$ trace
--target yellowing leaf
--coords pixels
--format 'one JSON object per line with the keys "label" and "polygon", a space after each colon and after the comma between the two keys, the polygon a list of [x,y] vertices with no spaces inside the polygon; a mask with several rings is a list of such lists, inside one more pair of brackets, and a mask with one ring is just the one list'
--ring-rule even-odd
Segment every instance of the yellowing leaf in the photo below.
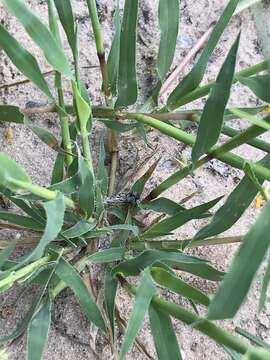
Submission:
{"label": "yellowing leaf", "polygon": [[12,128],[8,128],[8,129],[5,134],[5,137],[6,139],[9,144],[12,144],[13,140],[13,132]]}

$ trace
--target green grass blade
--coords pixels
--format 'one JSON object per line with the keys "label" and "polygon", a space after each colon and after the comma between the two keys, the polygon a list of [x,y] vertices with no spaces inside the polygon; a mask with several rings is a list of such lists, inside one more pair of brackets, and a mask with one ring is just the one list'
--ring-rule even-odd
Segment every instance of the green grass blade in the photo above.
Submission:
{"label": "green grass blade", "polygon": [[141,327],[142,327],[145,315],[150,305],[152,298],[156,294],[156,289],[153,283],[148,270],[147,269],[144,273],[139,286],[136,292],[136,296],[135,301],[132,312],[129,319],[126,332],[120,352],[120,360],[124,360],[129,350],[136,338],[137,334]]}
{"label": "green grass blade", "polygon": [[114,16],[114,22],[115,32],[113,40],[108,58],[108,74],[110,86],[111,91],[112,95],[116,96],[118,91],[117,87],[118,85],[119,62],[120,54],[120,49],[121,27],[121,20],[120,15],[119,0],[117,2],[115,13]]}
{"label": "green grass blade", "polygon": [[261,292],[260,297],[258,310],[261,312],[264,306],[267,299],[267,292],[270,280],[270,256],[268,259],[268,263],[264,276],[262,284]]}
{"label": "green grass blade", "polygon": [[221,286],[210,305],[208,315],[208,319],[221,319],[232,318],[237,312],[246,297],[254,277],[269,247],[270,240],[269,239],[270,224],[269,220],[270,212],[270,203],[267,203],[260,216],[245,238],[238,252],[233,261],[228,273],[225,275],[224,280]]}
{"label": "green grass blade", "polygon": [[117,279],[113,277],[109,271],[108,270],[105,276],[105,290],[104,299],[111,328],[113,338],[114,340],[115,334],[115,300],[117,291],[117,287],[118,283]]}
{"label": "green grass blade", "polygon": [[180,350],[178,344],[176,335],[169,315],[158,307],[151,304],[149,308],[149,316],[151,331],[154,341],[157,354],[159,360],[170,360],[168,359],[180,360],[182,359]]}
{"label": "green grass blade", "polygon": [[270,103],[269,87],[270,85],[270,75],[266,74],[264,75],[259,75],[247,78],[241,76],[237,76],[237,80],[242,84],[246,86],[260,99],[268,103]]}
{"label": "green grass blade", "polygon": [[124,253],[124,249],[121,247],[117,248],[117,247],[113,248],[110,248],[96,253],[87,257],[86,262],[97,264],[109,263],[111,262],[120,261],[123,259]]}
{"label": "green grass blade", "polygon": [[120,46],[120,63],[118,81],[118,96],[116,104],[116,107],[128,106],[133,104],[136,102],[138,89],[137,88],[136,65],[136,40],[138,8],[138,0],[126,0],[122,25],[121,31]]}
{"label": "green grass blade", "polygon": [[48,340],[48,336],[51,320],[52,303],[50,300],[43,304],[42,306],[32,319],[28,329],[27,344],[27,360],[42,360],[42,356]]}
{"label": "green grass blade", "polygon": [[229,22],[235,10],[239,0],[230,0],[222,15],[220,17],[200,57],[196,64],[190,72],[181,82],[172,93],[169,97],[167,104],[168,109],[173,110],[179,107],[179,101],[181,101],[181,98],[189,93],[198,87],[204,75],[208,61],[214,50],[221,36]]}
{"label": "green grass blade", "polygon": [[179,4],[179,0],[159,0],[159,21],[161,36],[159,48],[158,59],[158,70],[161,80],[164,80],[167,73],[170,69],[174,56],[175,52],[176,44],[179,28],[179,15],[180,9]]}
{"label": "green grass blade", "polygon": [[158,262],[161,262],[185,272],[188,272],[200,277],[208,279],[212,281],[220,281],[223,277],[224,274],[218,271],[210,266],[207,261],[190,256],[185,254],[174,252],[163,251],[153,250],[146,250],[136,257],[129,260],[124,261],[120,264],[115,266],[112,271],[112,274],[121,273],[127,276],[136,276],[140,274],[142,270]]}
{"label": "green grass blade", "polygon": [[240,32],[231,49],[220,71],[214,86],[206,103],[200,120],[195,144],[192,151],[192,159],[194,165],[200,157],[211,149],[217,142],[221,133],[226,105],[229,99],[235,68],[236,59],[240,38]]}
{"label": "green grass blade", "polygon": [[[232,192],[229,196],[225,203],[215,214],[210,224],[209,224],[203,228],[195,235],[194,240],[198,240],[217,235],[227,230],[233,226],[239,219],[252,202],[257,194],[258,190],[249,176],[246,175]],[[268,154],[258,163],[269,168],[270,164],[270,155]],[[261,185],[264,183],[263,179],[259,178],[258,180]]]}
{"label": "green grass blade", "polygon": [[75,295],[82,309],[90,321],[94,323],[97,327],[104,331],[106,330],[104,322],[99,309],[95,302],[91,297],[88,290],[81,277],[75,268],[65,260],[61,258],[58,265],[56,269],[56,273],[59,278],[65,282],[67,286],[71,288]]}
{"label": "green grass blade", "polygon": [[90,223],[84,220],[80,220],[79,222],[70,228],[62,232],[62,235],[70,239],[82,236],[92,230],[96,225],[96,223]]}
{"label": "green grass blade", "polygon": [[39,231],[44,229],[44,226],[43,226],[38,222],[34,219],[30,217],[26,216],[24,216],[3,211],[4,212],[0,212],[0,221],[8,222],[8,223],[22,227],[29,228],[27,229],[35,230]]}
{"label": "green grass blade", "polygon": [[[24,123],[24,114],[20,112],[20,110],[18,107],[10,105],[0,105],[0,122],[12,122],[22,124]],[[1,34],[0,36],[0,42],[1,40]],[[0,28],[0,33],[1,31],[1,26]]]}
{"label": "green grass blade", "polygon": [[54,134],[50,132],[46,129],[32,125],[31,123],[27,121],[26,124],[37,137],[44,143],[52,149],[56,151],[59,151],[60,147],[58,143],[58,141]]}
{"label": "green grass blade", "polygon": [[[20,45],[16,39],[8,33],[8,32],[0,23],[0,47],[3,48],[7,55],[15,66],[31,81],[44,93],[50,98],[52,99],[53,97],[50,90],[48,85],[44,78],[37,62],[33,55]],[[19,116],[18,111],[14,112],[14,111],[10,114],[13,118],[15,114],[17,119],[22,119],[23,115]],[[7,110],[12,111],[12,109],[5,108]],[[3,112],[3,117],[5,114]],[[1,121],[1,114],[0,119]]]}
{"label": "green grass blade", "polygon": [[64,177],[64,170],[65,158],[64,154],[58,153],[56,158],[55,161],[52,173],[51,180],[51,185],[53,185],[63,181]]}
{"label": "green grass blade", "polygon": [[158,198],[153,200],[152,201],[140,204],[140,208],[144,209],[145,210],[151,210],[153,211],[167,214],[171,216],[175,215],[181,211],[187,210],[184,207],[173,201],[169,199],[161,197]]}
{"label": "green grass blade", "polygon": [[32,13],[24,3],[20,0],[1,0],[4,4],[14,16],[18,19],[25,29],[28,34],[41,50],[43,51],[44,55],[49,63],[56,70],[69,78],[74,78],[71,71],[66,57],[62,50],[58,46],[56,41],[53,36],[45,25],[39,20],[37,16]]}
{"label": "green grass blade", "polygon": [[87,161],[83,159],[79,159],[79,170],[82,181],[82,184],[79,189],[79,204],[81,208],[82,209],[87,213],[88,217],[90,217],[94,209],[95,200],[94,187],[94,178],[92,173],[90,169],[89,168]]}
{"label": "green grass blade", "polygon": [[236,327],[235,332],[243,336],[244,337],[249,340],[256,345],[260,347],[266,348],[266,349],[270,350],[270,344],[251,334],[245,330],[238,327]]}
{"label": "green grass blade", "polygon": [[57,10],[58,14],[60,20],[67,37],[68,42],[73,54],[73,57],[76,58],[77,50],[77,45],[76,32],[74,18],[71,4],[70,0],[63,1],[61,0],[54,0],[54,3]]}
{"label": "green grass blade", "polygon": [[217,198],[211,201],[196,207],[182,211],[173,216],[158,223],[154,225],[145,231],[140,237],[142,239],[147,239],[165,235],[178,228],[188,222],[199,217],[214,206],[220,201],[222,197]]}
{"label": "green grass blade", "polygon": [[0,252],[0,270],[5,263],[13,252],[16,246],[17,241],[12,241],[5,249]]}
{"label": "green grass blade", "polygon": [[12,180],[17,180],[28,183],[31,183],[31,180],[29,176],[24,169],[13,160],[9,158],[6,154],[0,152],[0,185],[7,187],[12,191],[17,192],[15,191],[20,190],[17,186],[12,183]]}
{"label": "green grass blade", "polygon": [[203,305],[207,307],[209,305],[210,301],[207,295],[190,285],[185,282],[178,277],[161,268],[157,267],[153,267],[150,271],[150,273],[155,282],[159,285],[184,297],[185,297],[195,302]]}

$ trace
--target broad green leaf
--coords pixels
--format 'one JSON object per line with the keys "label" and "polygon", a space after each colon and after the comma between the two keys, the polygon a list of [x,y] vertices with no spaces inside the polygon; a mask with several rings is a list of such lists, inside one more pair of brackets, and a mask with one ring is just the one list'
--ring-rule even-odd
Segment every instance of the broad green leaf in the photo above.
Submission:
{"label": "broad green leaf", "polygon": [[175,215],[181,211],[185,211],[186,209],[182,206],[175,202],[171,200],[166,198],[161,197],[148,202],[147,202],[140,204],[140,208],[144,210],[151,210],[156,212],[163,213],[167,214],[171,216]]}
{"label": "broad green leaf", "polygon": [[262,284],[261,292],[260,296],[259,305],[259,312],[262,311],[263,308],[267,299],[267,293],[270,280],[270,256],[268,259],[268,263],[264,276]]}
{"label": "broad green leaf", "polygon": [[36,311],[39,307],[46,292],[48,286],[51,280],[53,273],[54,273],[54,269],[51,270],[51,271],[46,274],[46,278],[44,280],[44,284],[41,289],[40,289],[31,306],[24,317],[19,323],[16,327],[17,328],[13,331],[11,335],[7,335],[1,338],[0,339],[0,344],[2,344],[15,339],[22,335],[24,333],[28,326]]}
{"label": "broad green leaf", "polygon": [[112,276],[110,271],[107,271],[105,277],[104,299],[111,328],[113,337],[114,339],[115,333],[115,300],[117,291],[118,281],[117,279]]}
{"label": "broad green leaf", "polygon": [[26,260],[35,260],[42,256],[46,247],[57,237],[61,230],[64,222],[65,206],[65,202],[63,194],[59,194],[54,200],[43,203],[43,206],[45,210],[47,220],[45,229],[43,234],[37,246]]}
{"label": "broad green leaf", "polygon": [[[5,263],[13,252],[16,246],[17,241],[12,241],[5,249],[0,252],[0,270]],[[1,274],[1,270],[0,272]]]}
{"label": "broad green leaf", "polygon": [[16,225],[22,227],[28,228],[32,230],[36,230],[39,231],[44,229],[44,226],[34,219],[30,217],[21,215],[15,214],[9,212],[3,211],[4,212],[0,212],[0,221],[7,222],[11,224]]}
{"label": "broad green leaf", "polygon": [[68,238],[74,238],[82,236],[93,229],[96,225],[96,223],[90,223],[84,220],[82,220],[70,228],[62,232],[62,235]]}
{"label": "broad green leaf", "polygon": [[81,208],[82,209],[86,212],[88,217],[92,216],[91,215],[94,210],[95,197],[94,188],[94,178],[92,173],[88,166],[87,161],[83,159],[79,159],[79,170],[82,181],[82,184],[80,185],[79,192],[79,204]]}
{"label": "broad green leaf", "polygon": [[54,69],[71,79],[73,78],[66,56],[57,44],[57,43],[53,36],[45,25],[41,22],[37,16],[32,13],[24,3],[23,1],[19,0],[1,0],[4,4],[14,16],[18,19],[25,29],[28,34],[32,39],[39,47],[43,52],[48,62],[52,65]]}
{"label": "broad green leaf", "polygon": [[173,110],[179,107],[178,104],[182,97],[186,95],[198,87],[202,80],[209,60],[219,40],[230,20],[235,10],[239,0],[230,0],[222,15],[220,17],[199,59],[196,64],[185,78],[181,82],[175,89],[169,97],[167,104],[167,109]]}
{"label": "broad green leaf", "polygon": [[48,340],[48,336],[51,320],[52,303],[49,299],[45,304],[42,305],[41,309],[39,309],[32,319],[28,329],[27,340],[27,360],[42,360],[42,355],[44,351],[46,344]]}
{"label": "broad green leaf", "polygon": [[151,304],[149,308],[149,317],[151,329],[151,333],[153,337],[157,354],[159,360],[170,360],[168,359],[181,360],[182,358],[181,353],[179,348],[177,338],[169,315],[157,306],[152,304]]}
{"label": "broad green leaf", "polygon": [[2,185],[15,192],[19,190],[20,190],[20,188],[12,183],[12,180],[18,180],[22,182],[30,183],[31,181],[30,177],[29,176],[24,169],[13,160],[10,158],[4,153],[0,152],[0,185]]}
{"label": "broad green leaf", "polygon": [[270,97],[268,89],[269,89],[270,83],[270,76],[269,74],[266,74],[262,75],[258,75],[251,77],[249,77],[237,76],[237,80],[242,84],[246,86],[259,98],[264,101],[268,103],[270,103]]}
{"label": "broad green leaf", "polygon": [[207,261],[200,259],[178,252],[173,252],[153,250],[146,250],[138,256],[129,260],[124,261],[114,267],[111,274],[121,273],[128,276],[136,276],[140,274],[142,270],[158,262],[161,262],[165,264],[178,269],[182,271],[191,273],[197,276],[208,279],[212,281],[218,281],[222,279],[224,274],[218,271],[210,266]]}
{"label": "broad green leaf", "polygon": [[[237,186],[229,196],[226,201],[224,205],[216,212],[210,224],[207,225],[203,228],[195,235],[194,240],[200,240],[209,237],[217,235],[227,230],[233,226],[238,220],[253,201],[258,191],[252,180],[246,175]],[[269,168],[270,164],[270,155],[268,154],[258,163]],[[264,179],[258,178],[259,183],[262,185]]]}
{"label": "broad green leaf", "polygon": [[146,239],[164,235],[168,234],[172,231],[178,228],[193,219],[197,219],[199,217],[214,206],[220,201],[222,197],[213,200],[209,202],[193,208],[178,212],[177,214],[162,221],[154,225],[148,229],[141,235],[141,239]]}
{"label": "broad green leaf", "polygon": [[108,176],[107,171],[105,165],[105,159],[106,155],[105,151],[103,138],[102,137],[100,142],[99,149],[99,154],[98,171],[98,175],[97,177],[98,179],[101,192],[101,193],[104,197],[107,193],[108,187]]}
{"label": "broad green leaf", "polygon": [[159,22],[161,34],[158,57],[158,70],[161,80],[165,80],[164,79],[167,73],[170,69],[174,56],[179,27],[179,11],[180,13],[179,4],[179,0],[159,0]]}
{"label": "broad green leaf", "polygon": [[123,106],[125,107],[133,104],[136,102],[138,89],[137,89],[136,66],[136,49],[137,27],[138,5],[138,0],[125,0],[125,5],[122,25],[121,29],[120,42],[120,62],[118,80],[118,96],[117,101],[115,106],[118,108]]}
{"label": "broad green leaf", "polygon": [[236,57],[239,45],[240,33],[239,34],[231,49],[220,71],[215,83],[212,88],[208,99],[205,105],[200,121],[195,144],[194,144],[192,152],[192,159],[194,165],[200,157],[207,152],[217,143],[222,129],[225,109],[229,98],[235,70]]}
{"label": "broad green leaf", "polygon": [[270,213],[270,203],[267,203],[258,219],[245,238],[238,252],[233,261],[227,274],[225,275],[224,280],[210,305],[208,315],[208,319],[221,319],[232,318],[237,312],[239,308],[245,299],[257,271],[269,247],[270,241],[269,237],[270,225],[269,219]]}
{"label": "broad green leaf", "polygon": [[[24,114],[20,112],[20,110],[18,107],[10,105],[0,105],[0,122],[5,122],[24,123]],[[0,28],[0,33],[1,31],[1,26]],[[1,41],[1,36],[0,38],[0,43]]]}
{"label": "broad green leaf", "polygon": [[145,270],[139,286],[136,292],[136,295],[133,307],[128,323],[126,332],[120,352],[120,360],[124,360],[128,352],[136,338],[137,334],[141,327],[142,327],[145,315],[150,305],[152,298],[156,294],[156,289],[153,283],[148,270]]}
{"label": "broad green leaf", "polygon": [[75,295],[82,309],[90,321],[94,323],[97,327],[104,331],[106,330],[104,322],[100,311],[98,307],[94,301],[91,297],[89,292],[86,286],[81,277],[74,267],[65,260],[61,258],[58,265],[56,269],[56,273],[59,278],[64,281],[67,286],[71,288]]}
{"label": "broad green leaf", "polygon": [[71,4],[70,0],[63,1],[61,0],[54,0],[55,7],[57,8],[58,15],[67,37],[68,41],[68,42],[73,53],[73,56],[76,57],[77,49],[77,45],[76,34],[74,18]]}
{"label": "broad green leaf", "polygon": [[161,159],[157,159],[147,170],[140,179],[138,179],[132,187],[130,192],[137,193],[140,195],[141,195],[144,189],[146,184],[152,175],[156,168],[160,160]]}
{"label": "broad green leaf", "polygon": [[119,4],[119,0],[117,0],[116,10],[115,11],[114,18],[114,22],[115,32],[113,40],[108,58],[108,72],[110,87],[112,95],[116,96],[117,94],[117,86],[119,67],[120,47],[121,25],[120,11]]}
{"label": "broad green leaf", "polygon": [[199,290],[188,284],[182,280],[178,277],[161,268],[153,267],[150,271],[151,275],[156,283],[161,286],[189,299],[203,305],[208,306],[210,302],[209,297]]}
{"label": "broad green leaf", "polygon": [[[26,49],[22,47],[14,37],[10,35],[4,27],[0,23],[0,47],[3,48],[6,53],[14,65],[31,81],[43,92],[50,98],[52,99],[53,97],[47,83],[44,78],[37,62],[33,55],[29,53]],[[14,110],[12,116],[16,115],[16,119],[20,119],[17,112],[14,114]]]}

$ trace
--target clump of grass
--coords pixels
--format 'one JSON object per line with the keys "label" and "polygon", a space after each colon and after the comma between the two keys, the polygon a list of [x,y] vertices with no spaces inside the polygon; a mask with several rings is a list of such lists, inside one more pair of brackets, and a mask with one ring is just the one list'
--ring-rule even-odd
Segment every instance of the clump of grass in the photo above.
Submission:
{"label": "clump of grass", "polygon": [[[14,331],[0,339],[0,343],[8,343],[27,332],[27,359],[41,359],[47,342],[54,299],[67,287],[72,290],[83,311],[99,332],[110,341],[114,357],[124,359],[134,343],[148,358],[148,353],[137,337],[147,312],[158,359],[181,359],[182,355],[171,319],[177,319],[208,336],[221,345],[233,360],[242,355],[249,359],[270,359],[269,345],[241,329],[236,331],[243,337],[228,332],[214,324],[214,320],[234,318],[245,299],[252,282],[269,249],[270,207],[267,196],[261,215],[246,235],[235,237],[217,237],[235,224],[259,193],[265,195],[263,180],[270,180],[270,145],[256,137],[269,130],[268,104],[270,100],[268,89],[270,78],[267,70],[270,64],[267,60],[236,73],[235,66],[241,38],[238,34],[214,82],[200,86],[209,60],[221,36],[234,14],[251,3],[230,0],[220,18],[203,39],[209,38],[198,60],[192,69],[170,93],[165,106],[161,107],[158,100],[170,72],[179,29],[179,0],[160,0],[159,10],[160,44],[157,59],[158,81],[153,85],[152,94],[145,104],[137,103],[138,91],[136,61],[136,43],[138,8],[138,0],[126,0],[122,17],[118,2],[115,11],[115,35],[107,59],[95,0],[87,0],[90,22],[93,30],[103,83],[104,105],[91,104],[89,95],[80,75],[79,56],[77,35],[80,30],[74,19],[71,0],[48,0],[49,28],[20,0],[1,0],[7,9],[17,18],[33,41],[43,52],[55,78],[54,89],[50,88],[34,56],[17,41],[4,27],[0,24],[0,46],[22,74],[48,97],[51,104],[45,107],[33,106],[23,109],[10,105],[0,105],[0,121],[24,124],[46,144],[55,151],[56,158],[49,186],[43,187],[33,183],[27,171],[5,154],[0,152],[0,193],[20,210],[20,214],[6,211],[0,212],[0,228],[28,231],[30,235],[18,241],[0,241],[0,291],[4,292],[15,284],[31,283],[39,287],[30,309]],[[160,133],[192,147],[192,160],[145,195],[145,185],[156,169],[158,160],[124,193],[116,193],[119,133],[135,129],[145,140],[147,127],[157,129]],[[210,211],[223,197],[217,198],[189,209],[178,203],[160,195],[214,158],[246,173],[241,181],[214,214]],[[239,249],[227,274],[216,270],[206,259],[190,256],[186,250],[190,248],[239,242]],[[239,81],[266,104],[259,107],[239,109],[227,107],[232,85]],[[90,136],[93,123],[98,121],[108,128],[108,147],[111,157],[110,170],[105,165],[105,147],[101,138],[97,168],[93,164]],[[61,140],[46,129],[35,126],[28,118],[29,114],[52,112],[58,113]],[[210,221],[191,239],[178,239],[170,240],[166,237],[191,220],[209,217]],[[180,278],[179,270],[221,284],[213,298]],[[127,325],[121,318],[116,302],[119,285],[134,297],[134,304]],[[265,152],[265,156],[257,163],[236,155],[231,151],[246,143]],[[161,294],[160,287],[189,300],[193,310],[166,300]],[[240,133],[229,127],[225,122],[233,118],[242,118],[253,124]],[[187,112],[180,107],[204,96],[208,96],[205,107]],[[270,275],[269,264],[263,279],[259,310],[264,307]],[[138,221],[140,214],[145,211],[163,216],[148,226]],[[186,120],[198,124],[196,137],[175,125]],[[105,290],[94,288],[92,267],[102,265],[100,276]],[[64,51],[59,29],[60,25],[64,30],[73,58],[69,61]],[[72,105],[66,103],[62,83],[63,78],[69,81],[73,97]],[[24,246],[28,251],[24,257],[9,260],[17,246]],[[125,333],[120,350],[116,335],[118,331]],[[220,134],[229,135],[229,140],[219,145]],[[137,286],[132,285],[128,280],[130,276],[137,278]],[[87,279],[79,274],[88,269],[90,274]],[[129,106],[136,105],[137,111],[130,112]]]}

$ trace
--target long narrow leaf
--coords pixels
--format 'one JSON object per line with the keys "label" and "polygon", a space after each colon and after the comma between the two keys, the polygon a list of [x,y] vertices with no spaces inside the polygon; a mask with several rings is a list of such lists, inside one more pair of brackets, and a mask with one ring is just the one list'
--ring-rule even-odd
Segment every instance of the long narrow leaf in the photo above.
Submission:
{"label": "long narrow leaf", "polygon": [[203,78],[208,61],[214,50],[221,36],[229,22],[235,10],[239,0],[230,0],[229,3],[218,21],[197,63],[190,72],[181,82],[172,93],[169,98],[167,103],[167,107],[171,110],[176,109],[181,98],[195,89],[199,85]]}
{"label": "long narrow leaf", "polygon": [[62,50],[58,46],[53,36],[45,25],[39,20],[37,16],[32,13],[24,3],[23,1],[19,0],[1,0],[14,16],[18,19],[25,29],[28,34],[32,39],[40,48],[43,52],[47,60],[53,67],[56,70],[69,78],[74,78],[71,71],[66,57]]}
{"label": "long narrow leaf", "polygon": [[99,309],[95,302],[91,297],[89,292],[81,277],[78,272],[74,268],[74,267],[62,258],[61,258],[58,265],[56,269],[56,273],[58,277],[66,283],[66,285],[70,287],[73,291],[78,301],[87,317],[91,321],[99,328],[105,332],[105,325]]}
{"label": "long narrow leaf", "polygon": [[260,296],[259,305],[259,312],[262,311],[263,308],[265,304],[267,298],[267,294],[268,288],[270,281],[270,256],[268,259],[268,263],[264,276],[262,284],[261,292]]}
{"label": "long narrow leaf", "polygon": [[[10,105],[0,105],[0,122],[5,122],[24,123],[24,115],[20,110],[18,107]],[[1,34],[0,36],[0,43],[1,41]],[[0,33],[1,31],[1,26],[0,28]],[[1,47],[1,43],[0,45]]]}
{"label": "long narrow leaf", "polygon": [[237,76],[237,80],[242,84],[246,86],[259,98],[264,101],[268,103],[270,103],[270,96],[268,91],[270,84],[270,75],[266,74],[264,75],[257,75],[253,77],[249,77]]}
{"label": "long narrow leaf", "polygon": [[193,208],[182,211],[173,216],[158,223],[154,225],[149,229],[144,232],[141,236],[142,239],[146,239],[154,237],[159,236],[165,235],[178,228],[188,222],[199,217],[214,206],[220,201],[222,197],[213,200],[209,202]]}
{"label": "long narrow leaf", "polygon": [[49,299],[35,315],[31,321],[30,325],[28,329],[27,344],[27,360],[41,360],[48,338],[48,334],[50,326],[51,318],[51,313],[52,303]]}
{"label": "long narrow leaf", "polygon": [[236,57],[239,45],[240,35],[239,34],[228,55],[220,71],[215,84],[212,89],[209,97],[205,105],[200,121],[195,144],[192,151],[192,159],[194,165],[200,157],[211,149],[218,141],[222,128],[225,110],[230,94],[235,69]]}
{"label": "long narrow leaf", "polygon": [[155,346],[159,360],[170,360],[168,359],[181,360],[182,358],[181,353],[179,348],[176,335],[169,315],[165,312],[158,308],[158,307],[151,304],[149,308],[149,317],[152,335],[154,340]]}
{"label": "long narrow leaf", "polygon": [[[194,240],[200,240],[209,237],[217,235],[223,232],[232,227],[232,225],[236,223],[254,199],[258,191],[252,180],[246,175],[237,186],[229,196],[225,203],[215,214],[210,224],[209,224],[203,228],[195,235]],[[259,163],[269,168],[270,164],[270,156],[268,153]],[[264,179],[258,178],[259,183],[262,185]]]}
{"label": "long narrow leaf", "polygon": [[115,335],[115,325],[114,321],[115,315],[115,300],[117,291],[117,287],[118,283],[117,279],[112,276],[110,272],[107,272],[105,276],[105,288],[104,293],[105,291],[104,298],[106,307],[111,328],[113,339]]}
{"label": "long narrow leaf", "polygon": [[267,203],[260,216],[243,241],[239,251],[233,261],[228,273],[225,275],[224,280],[221,286],[210,305],[208,315],[208,319],[219,319],[232,318],[237,312],[246,297],[254,277],[269,247],[270,241],[269,235],[270,227],[269,217],[270,215],[270,203]]}
{"label": "long narrow leaf", "polygon": [[16,241],[12,241],[5,249],[0,252],[0,270],[5,263],[8,259],[14,250],[16,246]]}
{"label": "long narrow leaf", "polygon": [[173,60],[174,56],[179,27],[179,0],[159,0],[159,21],[161,36],[158,57],[158,69],[160,78],[163,80],[169,70]]}
{"label": "long narrow leaf", "polygon": [[125,6],[123,20],[121,31],[120,46],[120,63],[118,81],[118,98],[116,103],[116,107],[127,106],[131,105],[135,103],[137,99],[137,91],[136,64],[136,41],[138,6],[138,0],[125,0]]}
{"label": "long narrow leaf", "polygon": [[136,293],[135,301],[132,312],[129,319],[127,329],[120,352],[120,360],[124,360],[137,335],[138,332],[142,326],[145,315],[149,307],[151,301],[156,292],[156,289],[152,281],[148,271],[146,270],[141,280],[140,285]]}

